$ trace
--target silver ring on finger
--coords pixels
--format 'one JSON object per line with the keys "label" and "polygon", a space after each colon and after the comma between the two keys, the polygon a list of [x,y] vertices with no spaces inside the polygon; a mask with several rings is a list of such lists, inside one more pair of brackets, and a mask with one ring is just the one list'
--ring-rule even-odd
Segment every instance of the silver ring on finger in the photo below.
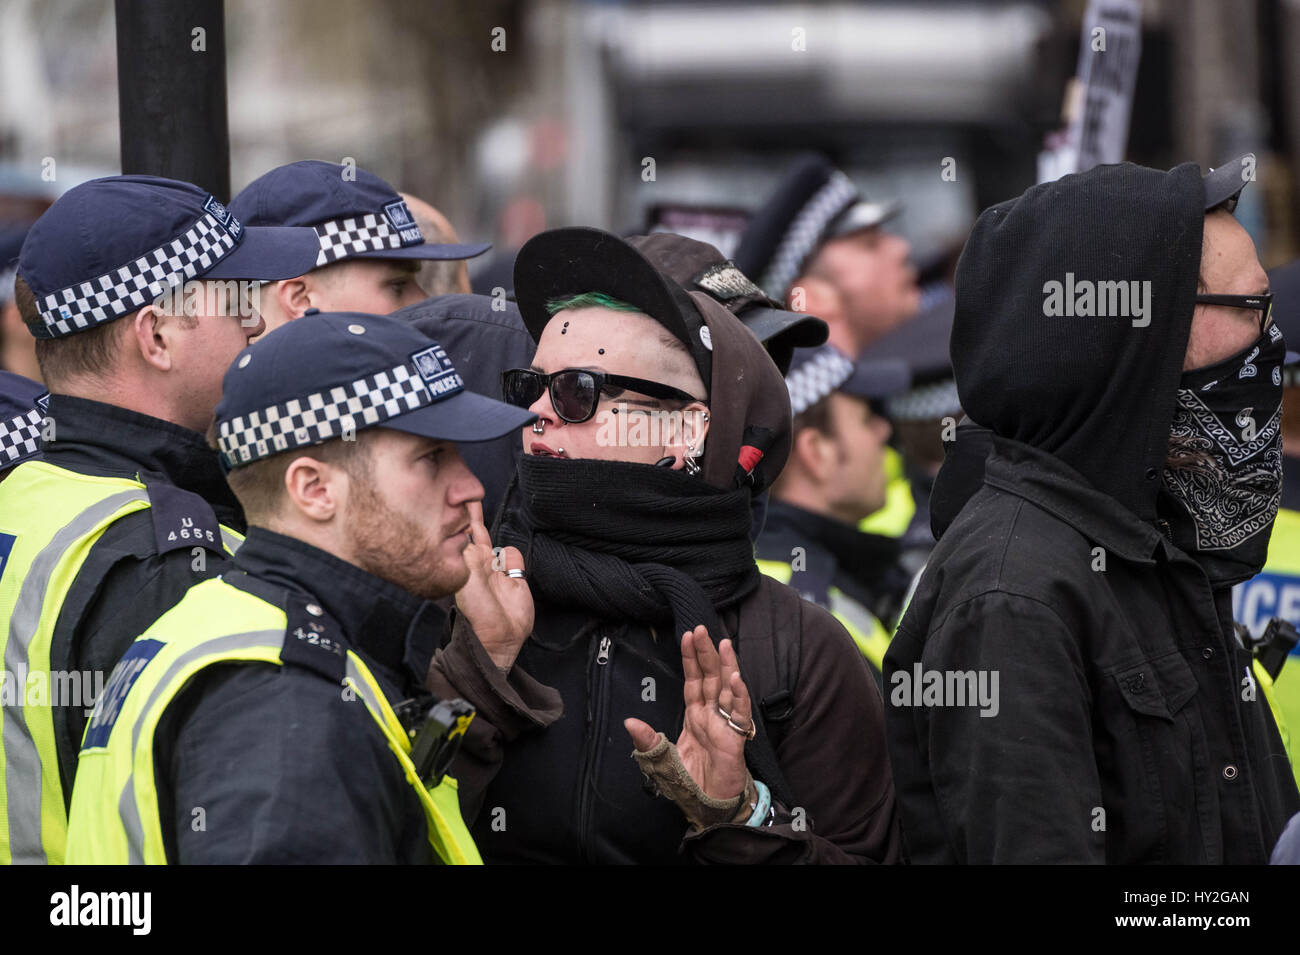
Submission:
{"label": "silver ring on finger", "polygon": [[753,740],[756,736],[756,723],[751,720],[751,725],[747,728],[742,726],[735,722],[733,715],[724,709],[719,702],[717,705],[717,711],[725,720],[728,726],[734,731],[748,740]]}
{"label": "silver ring on finger", "polygon": [[505,574],[510,578],[517,579],[524,578],[525,574],[523,569],[508,569]]}

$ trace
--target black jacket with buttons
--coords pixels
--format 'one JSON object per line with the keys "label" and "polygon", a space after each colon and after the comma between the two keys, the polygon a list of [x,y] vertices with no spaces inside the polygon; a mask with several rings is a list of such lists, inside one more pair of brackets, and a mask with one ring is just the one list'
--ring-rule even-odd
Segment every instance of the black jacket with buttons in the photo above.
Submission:
{"label": "black jacket with buttons", "polygon": [[[907,847],[918,862],[1263,863],[1300,799],[1268,704],[1249,672],[1251,657],[1237,646],[1230,613],[1231,585],[1251,575],[1265,527],[1259,524],[1241,547],[1211,552],[1197,547],[1189,526],[1215,509],[1259,504],[1241,487],[1212,489],[1194,505],[1183,505],[1164,490],[1171,432],[1194,320],[1205,235],[1205,184],[1193,162],[1166,172],[1125,164],[1101,166],[1039,186],[982,212],[968,239],[956,273],[956,307],[949,350],[963,410],[993,437],[950,450],[931,497],[932,527],[941,534],[885,659],[886,722]],[[1260,402],[1243,410],[1263,433],[1270,415]],[[992,701],[971,706],[969,689],[982,676]],[[1233,281],[1250,282],[1257,266],[1241,260]],[[1249,337],[1256,317],[1242,312],[1240,330]],[[1261,366],[1261,383],[1278,370]]]}
{"label": "black jacket with buttons", "polygon": [[[1268,703],[1247,672],[1251,661],[1232,633],[1230,588],[1213,589],[1200,565],[1110,497],[1090,487],[1068,465],[1026,446],[995,438],[983,483],[942,535],[884,660],[886,725],[906,844],[914,863],[1265,863],[1289,817],[1300,808],[1300,797]],[[915,705],[917,667],[922,674],[984,671],[998,674],[996,711],[976,705]]]}

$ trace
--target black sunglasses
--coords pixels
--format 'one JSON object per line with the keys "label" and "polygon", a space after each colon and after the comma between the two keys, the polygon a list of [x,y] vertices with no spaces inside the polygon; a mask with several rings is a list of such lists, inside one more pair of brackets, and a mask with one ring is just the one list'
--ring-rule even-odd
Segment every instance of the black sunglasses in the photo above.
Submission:
{"label": "black sunglasses", "polygon": [[1261,336],[1272,322],[1271,314],[1273,295],[1270,291],[1256,295],[1204,294],[1197,294],[1194,301],[1198,304],[1215,305],[1240,308],[1254,309],[1260,311],[1260,330]]}
{"label": "black sunglasses", "polygon": [[501,376],[503,397],[508,404],[528,409],[548,388],[553,408],[563,421],[576,424],[589,420],[595,413],[600,394],[604,393],[615,397],[626,389],[654,398],[693,401],[703,400],[670,386],[642,379],[581,369],[562,369],[549,375],[530,369],[517,368],[504,371]]}

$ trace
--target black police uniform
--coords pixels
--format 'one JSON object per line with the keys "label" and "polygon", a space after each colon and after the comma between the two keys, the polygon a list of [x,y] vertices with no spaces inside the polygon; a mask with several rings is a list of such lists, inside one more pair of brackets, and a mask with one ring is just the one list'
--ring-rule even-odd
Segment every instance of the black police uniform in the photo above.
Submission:
{"label": "black police uniform", "polygon": [[821,606],[830,606],[829,591],[833,585],[867,609],[887,626],[898,616],[910,579],[898,564],[899,541],[895,538],[859,531],[856,526],[800,508],[781,500],[773,500],[768,509],[766,526],[757,543],[757,558],[789,564],[795,548],[803,548],[805,559],[804,569],[792,571],[790,585]]}
{"label": "black police uniform", "polygon": [[[46,665],[33,635],[50,634],[50,678],[76,671],[106,674],[132,640],[200,579],[221,570],[223,534],[218,517],[239,528],[243,520],[222,478],[217,458],[199,434],[142,413],[56,394],[48,406],[55,428],[44,448],[45,464],[79,474],[141,480],[148,492],[148,507],[100,529],[68,590],[57,603],[34,601],[15,614],[16,601],[5,598],[0,634],[8,632],[5,660],[29,658],[37,675]],[[32,336],[58,350],[60,340],[78,336],[185,292],[185,284],[197,280],[276,280],[302,274],[320,255],[320,238],[311,230],[245,228],[217,199],[191,183],[139,175],[105,177],[78,185],[59,198],[26,233],[17,271],[32,293],[33,308],[23,317]],[[18,714],[6,703],[5,776],[7,832],[0,835],[0,856],[27,861],[62,861],[65,820],[49,806],[47,781],[57,776],[68,804],[85,714],[80,707]],[[60,569],[81,558],[81,527],[69,523],[56,532],[24,496],[34,471],[22,468],[5,479],[7,543],[26,571],[17,594],[36,594],[49,583],[49,560],[58,559]],[[67,502],[67,490],[50,490],[49,506]],[[56,556],[52,532],[64,553]]]}
{"label": "black police uniform", "polygon": [[[205,668],[168,707],[155,735],[155,761],[160,809],[168,862],[219,864],[277,862],[406,864],[433,862],[423,807],[365,707],[345,699],[338,685],[306,666],[256,663],[224,664]],[[298,540],[254,526],[223,579],[285,609],[292,632],[298,619],[324,624],[327,634],[360,656],[393,702],[419,696],[433,651],[447,622],[438,606]],[[317,604],[325,613],[307,617],[306,605]],[[203,826],[195,827],[195,807],[203,807]]]}
{"label": "black police uniform", "polygon": [[[151,507],[116,520],[93,545],[65,599],[55,625],[51,646],[51,671],[108,673],[135,639],[198,582],[221,573],[229,565],[218,522],[241,532],[244,526],[242,511],[225,481],[218,456],[198,433],[165,421],[100,402],[54,394],[49,407],[57,439],[43,445],[46,463],[82,474],[141,480],[149,488]],[[59,766],[65,801],[69,803],[86,716],[82,706],[55,706],[54,713]],[[168,541],[169,532],[187,520],[204,533],[201,541],[192,536]],[[204,547],[204,560],[199,562],[191,549]]]}
{"label": "black police uniform", "polygon": [[[254,525],[221,581],[286,611],[288,635],[309,627],[346,652],[286,640],[279,662],[210,662],[170,700],[154,733],[155,782],[167,861],[186,863],[313,862],[420,863],[434,860],[424,805],[369,709],[341,689],[347,650],[360,658],[399,717],[405,709],[422,716],[435,700],[421,689],[448,620],[439,606],[303,541]],[[232,468],[333,440],[347,440],[352,428],[378,426],[439,441],[474,442],[517,432],[535,417],[529,412],[470,393],[440,345],[398,320],[370,315],[324,313],[285,325],[242,353],[227,373],[216,414],[223,456]],[[189,636],[180,625],[170,629],[161,622],[150,634],[165,642],[183,643]],[[286,371],[310,366],[316,377],[309,382]]]}

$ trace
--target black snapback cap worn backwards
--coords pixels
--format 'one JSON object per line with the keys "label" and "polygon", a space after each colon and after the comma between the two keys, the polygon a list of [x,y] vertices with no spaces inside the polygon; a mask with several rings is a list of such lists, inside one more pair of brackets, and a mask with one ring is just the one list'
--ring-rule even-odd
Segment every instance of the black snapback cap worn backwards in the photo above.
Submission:
{"label": "black snapback cap worn backwards", "polygon": [[547,302],[596,291],[634,306],[660,323],[687,347],[705,385],[711,391],[712,367],[712,334],[686,291],[656,268],[638,249],[617,236],[595,228],[575,227],[543,231],[524,244],[515,261],[514,276],[516,300],[523,322],[537,341],[550,319]]}

